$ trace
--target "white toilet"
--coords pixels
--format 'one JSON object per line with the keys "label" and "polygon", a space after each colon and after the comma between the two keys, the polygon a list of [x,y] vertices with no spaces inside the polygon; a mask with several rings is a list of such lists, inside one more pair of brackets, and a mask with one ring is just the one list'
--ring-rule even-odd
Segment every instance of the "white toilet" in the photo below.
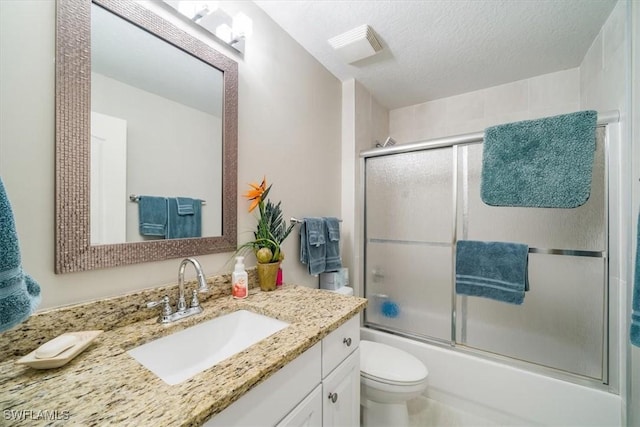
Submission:
{"label": "white toilet", "polygon": [[409,422],[408,411],[406,401],[419,396],[427,387],[428,370],[422,362],[411,354],[385,344],[362,340],[360,340],[360,366],[362,421],[364,427],[382,426],[407,427]]}
{"label": "white toilet", "polygon": [[[385,344],[364,340],[360,340],[360,378],[361,388],[360,399],[362,410],[361,422],[363,427],[408,427],[409,421],[407,401],[421,395],[427,387],[428,369],[419,359],[404,351]],[[353,288],[345,286],[330,291],[346,295],[353,295]]]}

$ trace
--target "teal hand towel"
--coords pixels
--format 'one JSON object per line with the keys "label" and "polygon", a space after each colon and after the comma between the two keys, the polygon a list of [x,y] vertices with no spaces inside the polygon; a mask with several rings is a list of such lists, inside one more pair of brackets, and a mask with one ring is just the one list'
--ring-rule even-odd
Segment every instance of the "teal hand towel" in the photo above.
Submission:
{"label": "teal hand towel", "polygon": [[197,199],[192,199],[191,205],[193,209],[193,214],[182,215],[179,212],[178,198],[173,197],[167,199],[167,239],[186,238],[193,238],[202,237],[201,210],[202,201]]}
{"label": "teal hand towel", "polygon": [[640,217],[639,215],[638,224],[636,250],[635,271],[632,301],[632,313],[630,329],[630,340],[633,345],[640,347]]}
{"label": "teal hand towel", "polygon": [[481,184],[481,198],[487,204],[493,206],[534,207],[545,208],[573,208],[583,205],[590,197],[593,163],[596,139],[595,130],[597,122],[597,111],[581,111],[574,113],[535,120],[524,121],[486,128],[484,137]]}
{"label": "teal hand towel", "polygon": [[194,215],[195,211],[194,208],[195,200],[191,198],[183,197],[176,197],[177,205],[178,215]]}
{"label": "teal hand towel", "polygon": [[166,237],[167,217],[167,200],[165,197],[151,196],[140,196],[138,200],[139,220],[139,234],[146,236],[159,236]]}
{"label": "teal hand towel", "polygon": [[18,238],[13,213],[2,181],[0,178],[0,332],[10,329],[27,319],[36,309],[40,301],[40,287],[36,281],[28,275],[24,273],[22,269]]}
{"label": "teal hand towel", "polygon": [[523,303],[525,292],[528,288],[528,246],[523,244],[504,242],[492,242],[461,240],[456,243],[456,293],[465,295],[483,297],[518,305]]}

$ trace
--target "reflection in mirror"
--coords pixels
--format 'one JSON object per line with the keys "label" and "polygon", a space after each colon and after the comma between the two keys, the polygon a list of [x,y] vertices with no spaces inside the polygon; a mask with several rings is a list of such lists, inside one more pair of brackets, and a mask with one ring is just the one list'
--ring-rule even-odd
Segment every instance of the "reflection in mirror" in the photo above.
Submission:
{"label": "reflection in mirror", "polygon": [[[130,23],[94,3],[91,12],[91,244],[119,243],[166,238],[221,236],[222,97],[223,75],[221,71]],[[168,207],[163,207],[163,213],[153,212],[157,207],[171,203],[174,196],[201,206],[191,207],[186,215],[167,216]],[[130,194],[161,198],[164,203],[148,202],[138,204],[139,199],[130,200]],[[142,225],[150,221],[158,222],[161,216],[163,226],[154,228]]]}
{"label": "reflection in mirror", "polygon": [[[235,250],[237,241],[236,222],[237,190],[237,63],[137,3],[112,0],[58,0],[57,5],[56,71],[56,273],[62,273]],[[157,207],[140,215],[141,200],[165,203],[165,209]],[[152,215],[165,215],[165,229],[159,230],[157,218]],[[192,220],[188,223],[175,222],[186,217]]]}

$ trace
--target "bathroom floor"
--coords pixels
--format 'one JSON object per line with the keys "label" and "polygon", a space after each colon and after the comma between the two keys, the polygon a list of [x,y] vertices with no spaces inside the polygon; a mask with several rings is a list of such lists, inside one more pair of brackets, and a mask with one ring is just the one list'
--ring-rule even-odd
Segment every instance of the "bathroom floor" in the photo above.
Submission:
{"label": "bathroom floor", "polygon": [[410,427],[492,427],[499,426],[495,422],[467,413],[455,408],[425,397],[421,396],[408,402],[408,406],[410,421]]}

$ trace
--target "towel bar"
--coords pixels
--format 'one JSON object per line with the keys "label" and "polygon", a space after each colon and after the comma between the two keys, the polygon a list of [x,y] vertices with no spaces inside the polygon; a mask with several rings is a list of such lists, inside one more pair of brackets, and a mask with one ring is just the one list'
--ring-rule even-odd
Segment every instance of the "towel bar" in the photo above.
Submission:
{"label": "towel bar", "polygon": [[[129,195],[130,202],[138,202],[140,198],[140,196],[133,194]],[[206,205],[206,201],[205,200],[201,200],[202,205]]]}
{"label": "towel bar", "polygon": [[606,258],[607,256],[605,251],[594,251],[580,250],[558,249],[529,248],[529,253],[539,254],[560,255],[565,255],[583,257]]}
{"label": "towel bar", "polygon": [[[293,217],[291,217],[290,220],[291,223],[295,223],[300,224],[304,221],[303,220]],[[342,222],[342,220],[340,219],[338,219],[338,222]]]}

